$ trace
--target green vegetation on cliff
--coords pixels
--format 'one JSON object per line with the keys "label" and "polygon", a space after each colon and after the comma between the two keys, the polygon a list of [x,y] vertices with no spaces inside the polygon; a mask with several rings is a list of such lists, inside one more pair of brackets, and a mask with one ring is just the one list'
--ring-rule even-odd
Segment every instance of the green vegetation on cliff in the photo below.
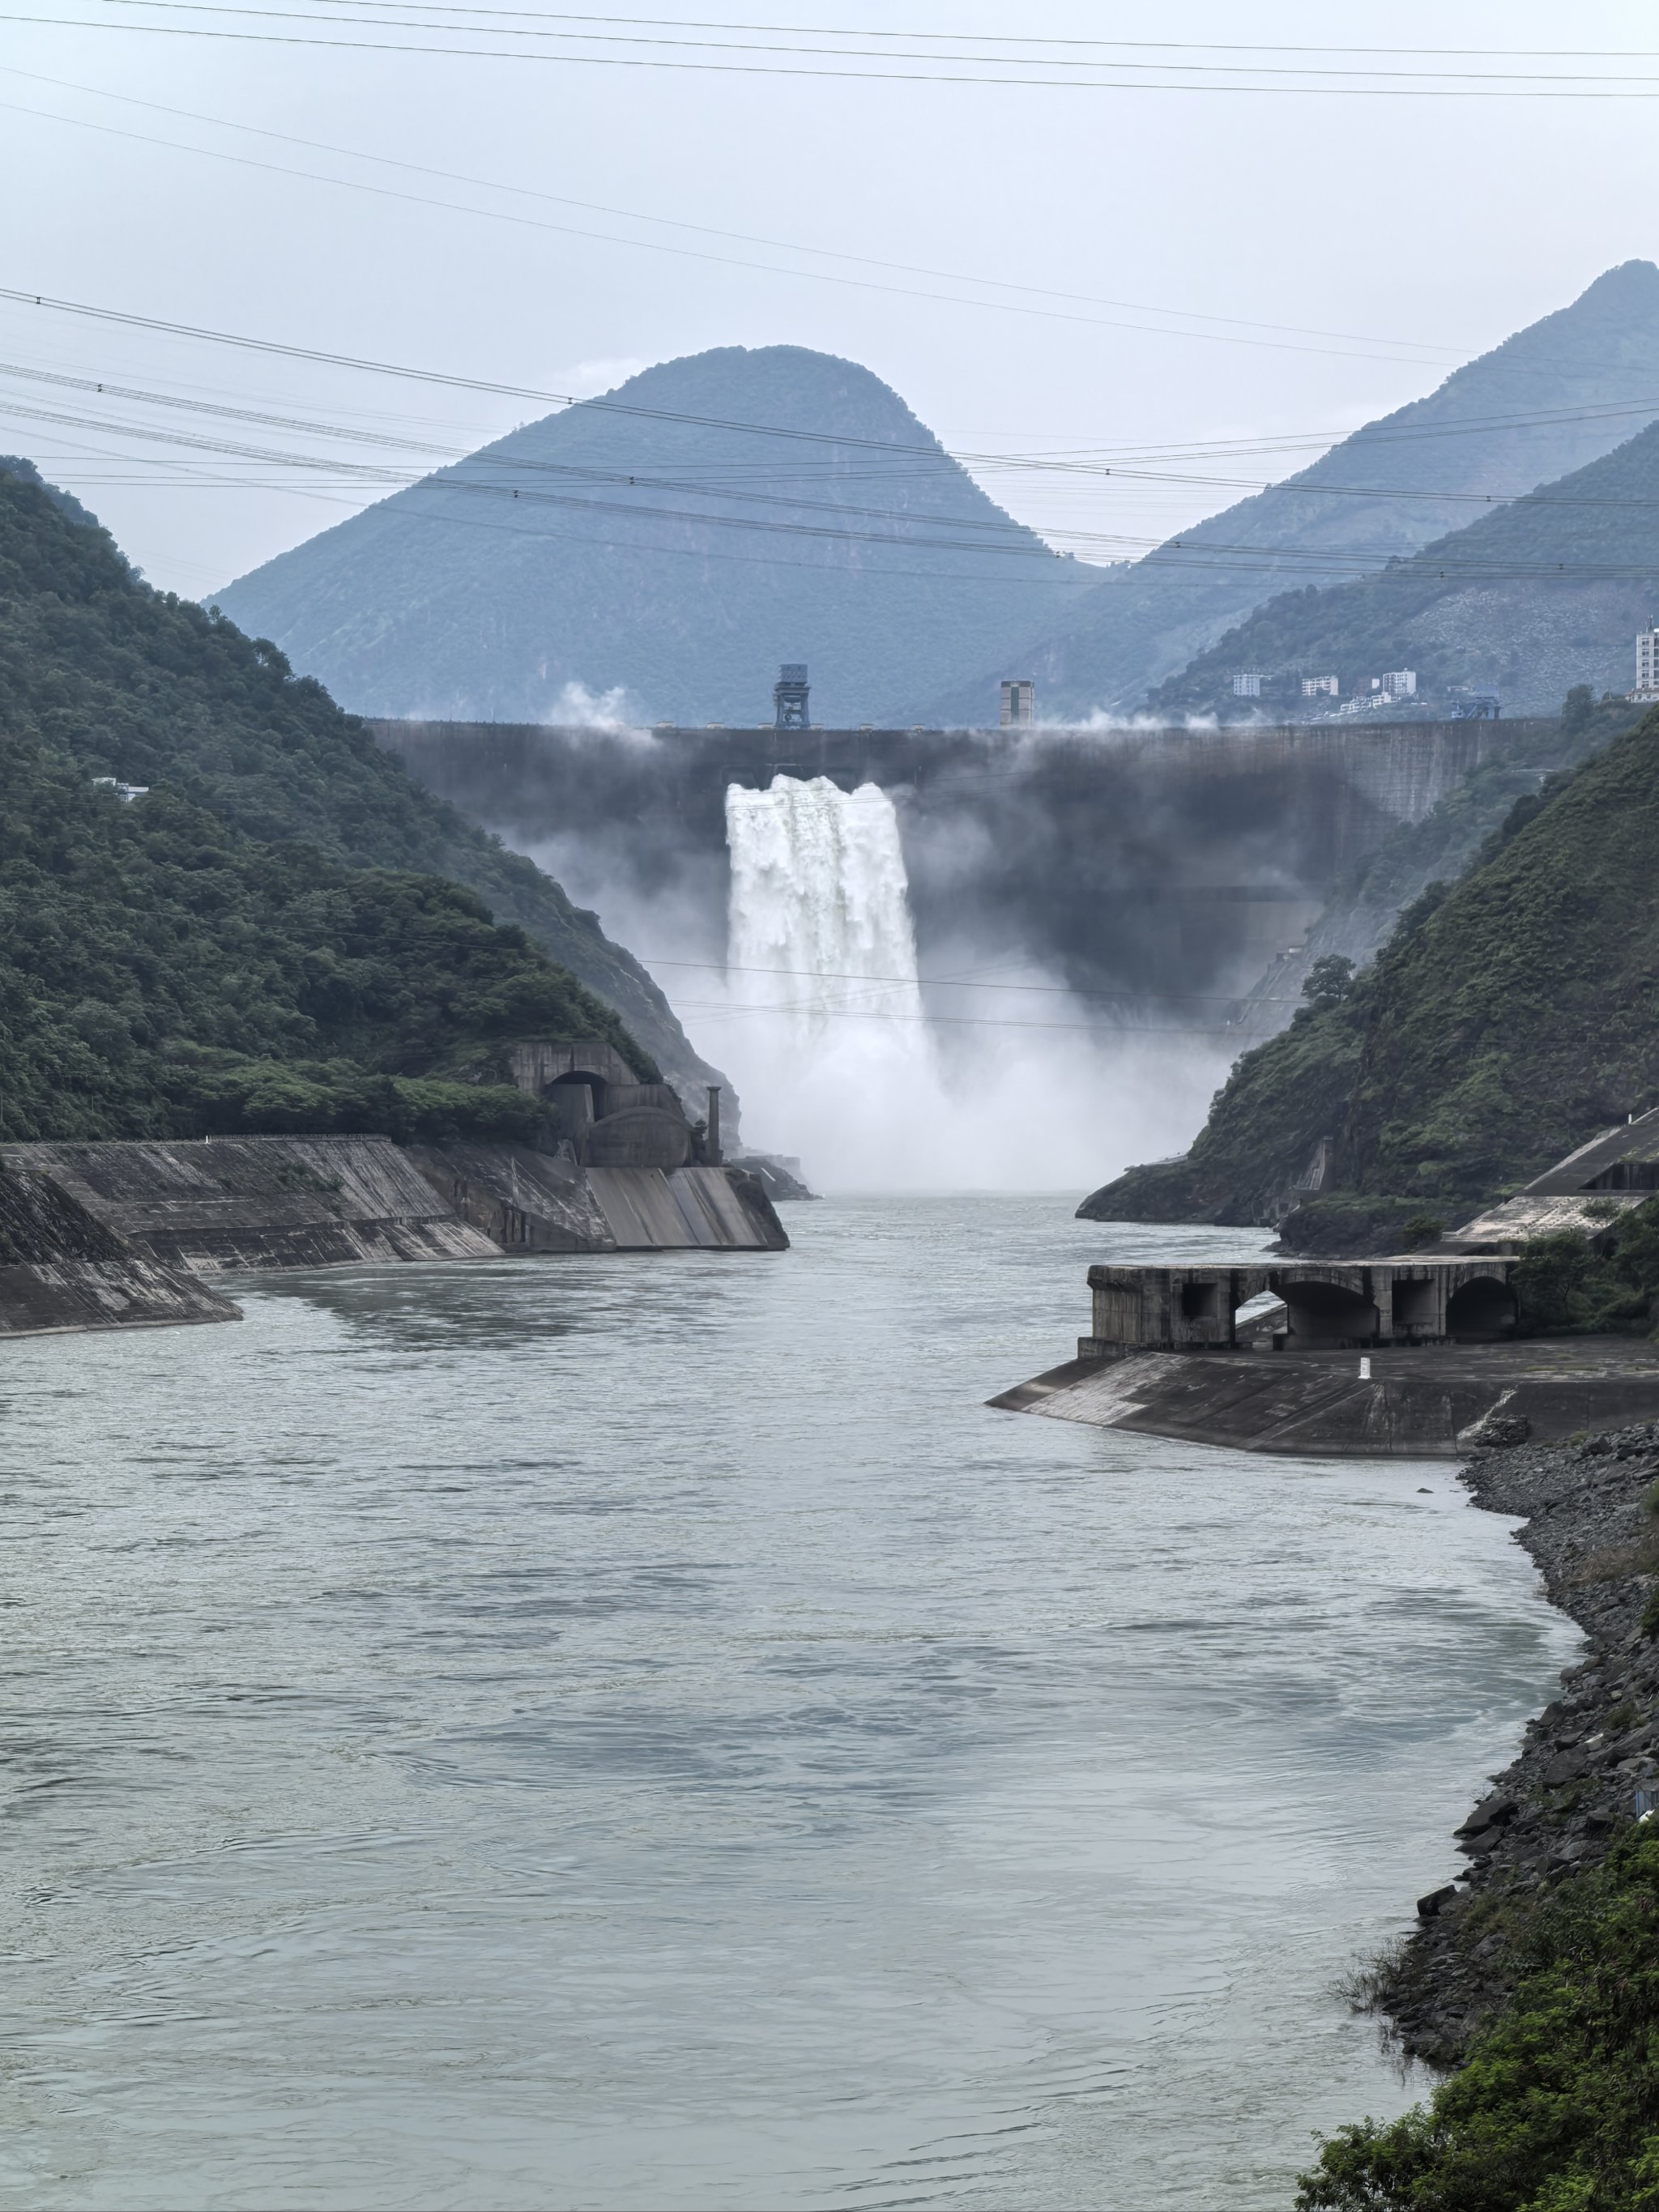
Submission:
{"label": "green vegetation on cliff", "polygon": [[[503,1047],[520,1036],[601,1035],[647,1073],[655,1073],[618,1018],[515,926],[498,926],[477,893],[407,865],[410,847],[440,859],[445,839],[464,842],[467,825],[420,793],[313,684],[299,684],[231,626],[148,590],[89,519],[12,466],[0,474],[0,1134],[15,1139],[299,1128],[526,1133],[540,1109],[507,1084]],[[150,787],[129,804],[100,775]]]}
{"label": "green vegetation on cliff", "polygon": [[1347,983],[1328,977],[1285,1031],[1240,1059],[1186,1158],[1130,1171],[1085,1203],[1094,1218],[1264,1221],[1327,1139],[1326,1191],[1407,1199],[1430,1212],[1469,1207],[1523,1183],[1581,1141],[1659,1097],[1659,714],[1649,714],[1583,765],[1521,799],[1456,885],[1432,884],[1407,911],[1374,967]]}
{"label": "green vegetation on cliff", "polygon": [[575,908],[556,882],[419,785],[312,680],[294,676],[281,653],[192,605],[143,585],[110,539],[72,500],[42,485],[30,463],[0,459],[0,729],[39,741],[91,775],[168,788],[210,811],[237,834],[265,844],[301,842],[341,866],[381,867],[449,878],[475,890],[501,922],[516,924],[619,1015],[638,1042],[673,1081],[696,1080],[703,1071],[658,988],[630,954],[607,940],[592,915]]}
{"label": "green vegetation on cliff", "polygon": [[1627,1831],[1597,1873],[1572,1879],[1510,1939],[1521,1975],[1509,2000],[1473,2045],[1466,2063],[1431,2097],[1395,2122],[1351,2124],[1325,2142],[1317,2168],[1302,2179],[1298,2212],[1659,2212],[1659,1836],[1646,1824]]}

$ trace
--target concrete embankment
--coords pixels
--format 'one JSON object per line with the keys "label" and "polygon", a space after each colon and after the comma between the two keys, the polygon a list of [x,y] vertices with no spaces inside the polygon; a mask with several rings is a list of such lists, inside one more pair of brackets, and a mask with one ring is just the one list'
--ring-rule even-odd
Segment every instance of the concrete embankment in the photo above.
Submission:
{"label": "concrete embankment", "polygon": [[500,1249],[485,1235],[457,1217],[408,1157],[384,1136],[270,1136],[204,1139],[8,1145],[4,1163],[46,1176],[90,1214],[161,1262],[199,1274],[232,1268],[289,1267],[491,1256]]}
{"label": "concrete embankment", "polygon": [[1538,1340],[1519,1344],[1434,1344],[1361,1355],[1353,1351],[1143,1352],[1115,1360],[1079,1358],[990,1400],[998,1408],[1249,1451],[1317,1455],[1457,1456],[1485,1434],[1553,1439],[1612,1420],[1659,1417],[1659,1348],[1642,1340],[1611,1337]]}
{"label": "concrete embankment", "polygon": [[231,1269],[293,1268],[500,1257],[505,1254],[688,1249],[751,1251],[787,1249],[788,1239],[757,1179],[740,1170],[688,1166],[674,1170],[581,1167],[568,1152],[545,1154],[519,1145],[471,1143],[401,1148],[384,1136],[268,1136],[195,1139],[9,1145],[1,1154],[8,1169],[58,1191],[129,1252],[188,1277]]}
{"label": "concrete embankment", "polygon": [[167,1266],[122,1237],[46,1176],[9,1165],[0,1177],[0,1336],[238,1320],[240,1310],[179,1269]]}
{"label": "concrete embankment", "polygon": [[672,1170],[578,1166],[568,1155],[542,1153],[524,1146],[459,1142],[443,1146],[413,1146],[409,1158],[460,1218],[509,1253],[686,1249],[786,1249],[789,1242],[758,1176],[742,1170],[689,1165]]}
{"label": "concrete embankment", "polygon": [[1659,1638],[1641,1626],[1659,1565],[1659,1522],[1647,1500],[1659,1472],[1659,1421],[1650,1421],[1580,1441],[1483,1453],[1464,1473],[1478,1504],[1527,1518],[1518,1538],[1538,1564],[1550,1599],[1581,1626],[1589,1640],[1589,1656],[1563,1676],[1563,1694],[1528,1726],[1523,1750],[1456,1832],[1467,1868],[1425,1892],[1417,1933],[1376,1978],[1376,1994],[1409,2053],[1443,2067],[1458,2063],[1481,2021],[1508,1991],[1512,1945],[1537,1901],[1601,1856],[1610,1837],[1639,1815],[1639,1792],[1659,1794]]}

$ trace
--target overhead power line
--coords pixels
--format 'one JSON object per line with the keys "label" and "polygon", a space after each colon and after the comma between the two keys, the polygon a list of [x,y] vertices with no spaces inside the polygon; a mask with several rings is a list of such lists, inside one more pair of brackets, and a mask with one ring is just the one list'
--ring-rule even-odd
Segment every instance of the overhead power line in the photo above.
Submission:
{"label": "overhead power line", "polygon": [[[1440,82],[1286,82],[1282,67],[1240,73],[1280,79],[1273,82],[1222,81],[1207,70],[1194,82],[1195,64],[1165,64],[1188,70],[1186,77],[1117,75],[1135,65],[1096,64],[1094,76],[1007,76],[987,73],[1013,65],[1016,57],[914,56],[935,65],[927,69],[825,68],[824,59],[887,61],[890,53],[848,49],[744,48],[735,51],[808,54],[809,67],[792,67],[779,60],[687,59],[683,50],[700,42],[662,39],[635,43],[682,50],[675,54],[545,52],[519,46],[484,48],[373,39],[321,39],[296,31],[256,31],[211,26],[45,15],[8,11],[0,21],[339,52],[387,52],[577,67],[885,82],[1105,92],[1175,93],[1215,97],[1363,99],[1652,100],[1659,91],[1624,74],[1617,81],[1520,78],[1498,82],[1498,72],[1443,72]],[[435,29],[430,24],[339,15],[303,19],[344,27]],[[270,21],[289,20],[286,12],[226,9],[208,11]],[[174,9],[192,5],[192,0],[125,0],[125,3]],[[486,34],[489,27],[469,23],[467,35]],[[1410,73],[1378,72],[1391,80]]]}
{"label": "overhead power line", "polygon": [[[933,293],[831,271],[760,263],[652,240],[631,238],[379,186],[367,182],[257,160],[245,154],[194,145],[17,104],[0,103],[15,113],[245,167],[474,217],[713,264],[994,312],[1273,349],[1439,366],[1464,357],[1443,346],[1280,325],[1070,293],[1006,279],[895,262],[594,204],[276,132],[0,64],[1,72],[222,129],[453,183],[729,240],[959,284],[972,284],[1023,295],[1022,301],[976,299],[961,295]],[[1038,299],[1226,325],[1219,330],[1188,330],[1025,305]],[[1290,343],[1299,338],[1346,339],[1365,351]],[[1278,336],[1249,337],[1252,330]]]}
{"label": "overhead power line", "polygon": [[845,26],[759,24],[678,18],[640,18],[606,14],[451,5],[441,12],[501,15],[527,14],[539,20],[580,23],[623,24],[633,27],[733,31],[781,35],[855,37],[887,40],[906,38],[938,42],[973,39],[984,45],[1105,49],[1119,51],[1372,55],[1401,58],[1551,58],[1572,60],[1659,58],[1659,51],[1635,50],[1413,47],[1248,41],[1130,40],[1076,36],[927,31],[914,28],[887,30],[861,27],[851,32]]}
{"label": "overhead power line", "polygon": [[[530,454],[478,451],[346,425],[228,405],[106,380],[0,361],[0,375],[165,409],[293,431],[394,451],[424,453],[450,466],[461,464],[553,475],[592,483],[678,490],[699,495],[922,524],[1030,535],[1030,527],[1000,511],[987,518],[931,515],[917,508],[863,508],[848,501],[824,501],[798,493],[766,492],[725,481],[726,471],[701,462],[704,483],[653,473],[665,464],[596,465],[558,462]],[[1548,491],[1497,492],[1462,489],[1314,483],[1297,487],[1309,496],[1434,501],[1503,507],[1524,499],[1534,505],[1638,508],[1659,503],[1646,500],[1553,495]],[[1059,463],[1069,473],[1089,473],[1116,479],[1260,492],[1277,487],[1265,480],[1154,471],[1116,463]],[[1047,534],[1121,544],[1114,533],[1055,531]],[[52,415],[44,419],[69,422],[77,427],[106,427],[94,419]],[[855,472],[859,480],[893,481],[899,471]],[[908,474],[938,474],[961,467],[953,456],[939,453],[940,470]],[[1034,471],[1046,466],[1038,458],[1013,457],[1012,465]],[[294,456],[295,466],[325,465],[308,456]],[[29,412],[0,400],[0,411]],[[794,481],[794,472],[783,472],[779,481]],[[138,434],[161,436],[148,428]]]}
{"label": "overhead power line", "polygon": [[[1146,61],[1071,55],[1058,50],[1071,40],[975,40],[975,33],[954,34],[963,52],[906,51],[890,43],[902,33],[875,33],[890,42],[872,48],[854,42],[868,35],[861,30],[813,31],[779,26],[718,26],[590,15],[576,18],[544,11],[434,4],[434,0],[324,0],[309,8],[240,6],[236,0],[104,0],[105,5],[168,13],[228,16],[246,20],[334,23],[447,32],[457,16],[465,34],[574,44],[675,49],[678,52],[758,53],[820,59],[900,59],[933,64],[1088,71],[1102,84],[1126,77],[1131,88],[1156,71],[1178,71],[1182,77],[1366,79],[1369,90],[1380,80],[1396,82],[1560,83],[1560,72],[1350,68],[1330,63]],[[717,28],[748,32],[747,39],[661,35]],[[524,30],[520,25],[574,22],[587,27]],[[1597,70],[1573,82],[1604,83],[1614,72]],[[814,46],[802,42],[815,37],[833,38],[833,46]],[[1030,59],[1013,48],[1030,44],[1040,49]],[[973,51],[974,43],[1000,48],[992,55]],[[1186,52],[1222,51],[1188,45]],[[621,29],[592,27],[617,22],[629,26]]]}
{"label": "overhead power line", "polygon": [[[671,478],[486,453],[421,476],[324,453],[295,453],[147,423],[114,421],[0,398],[0,414],[337,477],[368,489],[484,495],[532,506],[553,505],[713,528],[797,535],[878,545],[1051,560],[1058,557],[1045,539],[1006,516],[953,516],[740,488],[689,486]],[[1239,556],[1260,569],[1374,573],[1400,558],[1389,551],[1370,548],[1260,546],[1206,537],[1194,544],[1056,526],[1050,533],[1091,551],[1107,549]],[[1546,560],[1514,561],[1452,554],[1436,556],[1439,570],[1494,577],[1539,574],[1646,576],[1649,566]],[[662,491],[835,520],[804,520],[682,505],[666,506],[638,497],[593,497],[574,490],[553,490],[509,480],[524,476],[551,476],[599,491]],[[396,448],[406,441],[267,414],[162,397],[160,404],[216,417],[252,421]],[[1656,500],[1424,493],[1420,495],[1502,504],[1644,511],[1659,506]],[[0,374],[15,374],[73,388],[145,399],[140,390],[0,364]],[[1334,494],[1390,497],[1386,488],[1328,487]],[[461,471],[476,467],[501,472],[483,481]],[[890,526],[856,528],[855,522]]]}
{"label": "overhead power line", "polygon": [[[184,324],[9,287],[0,287],[0,301],[270,356],[458,390],[529,401],[552,408],[580,406],[587,410],[866,453],[883,459],[922,457],[932,462],[955,460],[969,468],[996,465],[1087,476],[1122,465],[1051,457],[947,449],[938,441],[878,440],[830,431],[648,407],[610,396],[582,398],[574,394],[422,368]],[[1580,408],[1457,418],[1425,425],[1369,426],[1352,435],[1367,445],[1423,436],[1477,434],[1507,428],[1555,426],[1659,412],[1658,398]]]}
{"label": "overhead power line", "polygon": [[[936,438],[921,441],[851,436],[843,433],[655,408],[609,396],[589,397],[423,368],[194,325],[1,285],[0,301],[268,356],[561,408],[579,405],[590,411],[734,432],[797,443],[867,453],[884,459],[920,456],[933,461],[954,459],[969,468],[994,464],[1048,469],[1071,474],[1095,473],[1099,463],[945,447]],[[1366,445],[1431,436],[1474,435],[1508,428],[1548,427],[1659,411],[1659,398],[1572,408],[1451,418],[1424,425],[1368,425],[1351,435]]]}
{"label": "overhead power line", "polygon": [[1301,999],[1259,998],[1248,992],[1231,994],[1140,991],[1110,991],[1066,984],[1010,983],[967,977],[903,977],[811,969],[759,968],[727,963],[693,962],[641,954],[636,956],[647,966],[726,974],[761,975],[792,980],[818,980],[842,982],[1018,992],[1033,994],[1101,999],[1126,1003],[1139,1003],[1150,1000],[1163,1003],[1203,1003],[1241,1006],[1246,1004],[1300,1005]]}
{"label": "overhead power line", "polygon": [[927,1026],[988,1026],[1008,1030],[1080,1033],[1106,1037],[1135,1035],[1222,1039],[1236,1046],[1241,1031],[1237,1025],[1220,1026],[1146,1024],[1029,1022],[1006,1018],[897,1013],[875,1008],[834,1007],[811,1001],[780,1006],[733,1006],[725,1001],[684,1001],[676,1011],[712,1019],[769,1018],[791,1012],[804,1012],[828,1018],[906,1023]]}

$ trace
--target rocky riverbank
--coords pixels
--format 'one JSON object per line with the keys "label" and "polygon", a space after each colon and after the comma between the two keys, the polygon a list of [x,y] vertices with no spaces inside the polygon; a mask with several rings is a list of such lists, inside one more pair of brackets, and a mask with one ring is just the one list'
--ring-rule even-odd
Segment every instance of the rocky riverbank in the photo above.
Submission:
{"label": "rocky riverbank", "polygon": [[1571,1443],[1485,1451],[1464,1472],[1477,1502],[1489,1510],[1527,1517],[1518,1537],[1540,1566],[1549,1596],[1582,1626],[1589,1642],[1585,1659],[1564,1674],[1562,1695],[1528,1726],[1523,1751],[1456,1832],[1468,1871],[1419,1901],[1419,1927],[1398,1954],[1378,1965],[1370,1985],[1377,2006],[1395,2021],[1404,2051],[1442,2068],[1459,2063],[1474,2032],[1508,1991],[1510,1959],[1538,1903],[1601,1860],[1611,1835],[1639,1816],[1644,1790],[1659,1796],[1659,1423],[1650,1422]]}

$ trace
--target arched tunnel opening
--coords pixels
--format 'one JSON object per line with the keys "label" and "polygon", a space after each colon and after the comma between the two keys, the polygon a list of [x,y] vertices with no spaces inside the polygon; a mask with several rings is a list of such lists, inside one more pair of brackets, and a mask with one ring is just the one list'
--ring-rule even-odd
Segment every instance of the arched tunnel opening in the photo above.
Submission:
{"label": "arched tunnel opening", "polygon": [[1514,1335],[1516,1328],[1517,1306],[1515,1291],[1497,1278],[1482,1276],[1466,1283],[1452,1294],[1448,1305],[1447,1334],[1460,1341],[1492,1341]]}
{"label": "arched tunnel opening", "polygon": [[591,1071],[574,1070],[558,1076],[543,1088],[543,1097],[554,1109],[554,1122],[561,1136],[568,1138],[580,1147],[582,1138],[604,1112],[606,1086],[604,1078]]}
{"label": "arched tunnel opening", "polygon": [[1376,1340],[1381,1320],[1375,1303],[1343,1285],[1316,1280],[1281,1282],[1280,1291],[1286,1310],[1289,1345],[1294,1348],[1338,1348],[1352,1343],[1370,1343]]}

